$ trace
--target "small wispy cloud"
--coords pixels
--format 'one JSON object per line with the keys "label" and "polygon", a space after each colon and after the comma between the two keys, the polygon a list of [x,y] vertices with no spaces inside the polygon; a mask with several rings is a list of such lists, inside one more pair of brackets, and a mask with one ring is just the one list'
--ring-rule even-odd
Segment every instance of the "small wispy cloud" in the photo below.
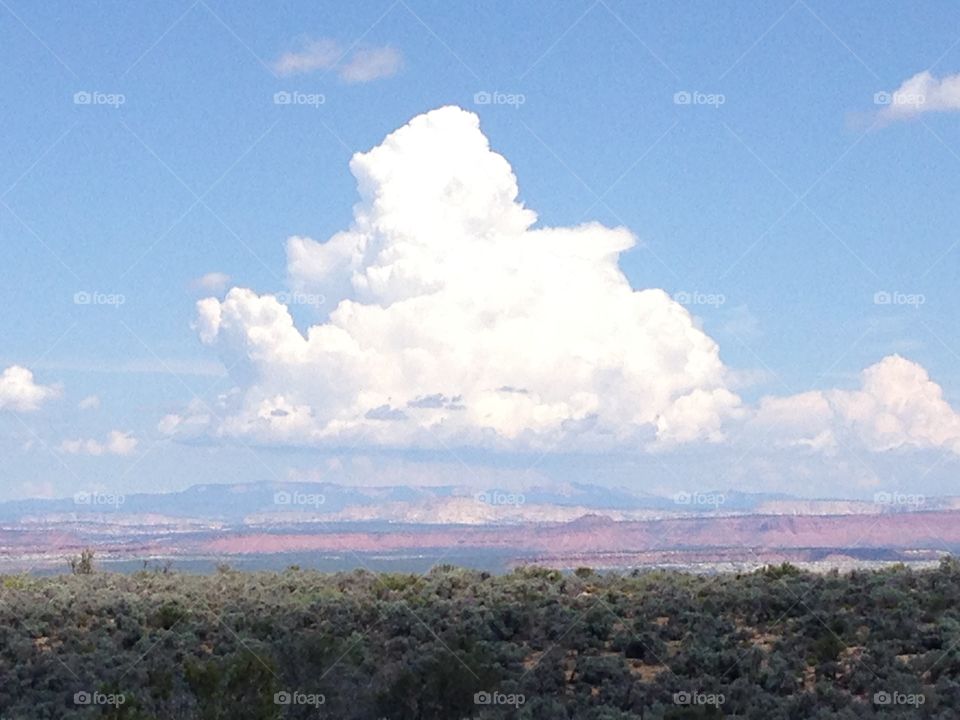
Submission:
{"label": "small wispy cloud", "polygon": [[281,76],[286,76],[309,73],[319,70],[326,70],[331,68],[342,58],[342,51],[337,42],[330,39],[308,40],[300,51],[284,52],[272,65],[274,72]]}
{"label": "small wispy cloud", "polygon": [[91,395],[83,398],[78,404],[78,408],[82,410],[87,410],[98,409],[100,406],[100,398],[96,395]]}
{"label": "small wispy cloud", "polygon": [[895,90],[891,92],[883,91],[876,93],[874,97],[875,104],[882,106],[879,115],[880,119],[889,122],[909,119],[925,113],[938,112],[960,111],[960,73],[943,77],[938,79],[928,71],[923,71],[906,80]]}
{"label": "small wispy cloud", "polygon": [[118,455],[123,456],[132,454],[138,445],[138,440],[129,433],[123,431],[115,430],[110,432],[103,442],[93,439],[64,440],[60,447],[61,451],[71,454],[82,454],[94,456],[111,455]]}
{"label": "small wispy cloud", "polygon": [[341,79],[348,83],[365,83],[381,78],[391,77],[399,71],[402,63],[401,53],[393,47],[386,46],[384,47],[358,50],[347,62],[338,69],[338,73]]}
{"label": "small wispy cloud", "polygon": [[190,285],[192,289],[207,292],[219,293],[226,289],[227,284],[231,281],[230,275],[222,272],[210,272],[191,281]]}
{"label": "small wispy cloud", "polygon": [[272,64],[272,69],[279,76],[283,77],[306,74],[317,71],[335,70],[339,78],[346,83],[358,84],[392,76],[398,72],[402,64],[402,55],[398,50],[390,46],[359,48],[352,52],[344,50],[336,40],[328,39],[307,40],[300,50],[284,52]]}

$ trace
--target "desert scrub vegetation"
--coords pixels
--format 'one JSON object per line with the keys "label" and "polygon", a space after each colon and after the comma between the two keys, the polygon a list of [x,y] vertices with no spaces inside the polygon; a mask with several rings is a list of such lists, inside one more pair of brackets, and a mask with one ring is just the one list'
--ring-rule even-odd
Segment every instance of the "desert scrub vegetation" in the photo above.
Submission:
{"label": "desert scrub vegetation", "polygon": [[126,575],[87,570],[55,577],[3,576],[0,580],[0,717],[14,719],[99,718],[228,720],[331,717],[348,719],[555,718],[605,720],[731,717],[761,719],[956,718],[960,702],[960,564],[947,559],[936,570],[916,571],[900,566],[881,571],[813,575],[783,564],[753,573],[706,576],[669,572],[600,573],[579,568],[574,574],[530,567],[499,576],[442,565],[424,575],[365,572],[326,574],[293,568],[281,573],[245,573],[224,568],[210,575],[180,574],[168,567]]}

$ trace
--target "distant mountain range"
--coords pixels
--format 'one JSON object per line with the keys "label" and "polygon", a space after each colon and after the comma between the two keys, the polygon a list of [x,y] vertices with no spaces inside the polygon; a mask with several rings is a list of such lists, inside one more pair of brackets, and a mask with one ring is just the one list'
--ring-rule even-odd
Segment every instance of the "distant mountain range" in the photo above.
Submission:
{"label": "distant mountain range", "polygon": [[536,487],[518,491],[497,488],[477,489],[454,486],[418,486],[352,487],[327,483],[299,482],[263,482],[238,484],[200,484],[172,493],[139,493],[122,495],[112,492],[81,492],[70,498],[34,499],[0,502],[0,523],[74,514],[79,518],[108,514],[209,520],[229,524],[307,516],[344,521],[373,521],[441,523],[459,522],[476,523],[544,520],[600,512],[616,519],[660,513],[671,515],[751,513],[800,514],[870,514],[896,510],[960,508],[958,498],[923,498],[912,503],[906,494],[900,503],[893,492],[889,503],[851,500],[805,500],[782,494],[723,491],[687,491],[668,497],[574,482],[558,487]]}
{"label": "distant mountain range", "polygon": [[574,561],[615,566],[752,562],[772,556],[811,561],[854,559],[926,561],[960,547],[960,497],[927,498],[896,492],[878,493],[873,502],[850,500],[805,500],[786,495],[694,490],[665,497],[579,483],[517,491],[446,486],[351,487],[309,482],[263,482],[247,484],[204,484],[173,493],[120,495],[104,492],[79,493],[68,499],[33,499],[0,503],[0,567],[50,567],[81,547],[95,547],[100,556],[117,560],[299,554],[307,559],[338,554],[395,554],[496,553],[510,563],[533,561],[562,566]]}
{"label": "distant mountain range", "polygon": [[[622,512],[645,510],[675,511],[680,507],[673,499],[584,484],[573,484],[560,488],[532,488],[521,493],[497,488],[478,490],[453,486],[426,486],[350,487],[336,484],[301,482],[261,482],[245,484],[212,484],[196,485],[182,491],[162,494],[142,493],[123,495],[107,492],[82,492],[71,498],[18,500],[0,503],[0,521],[18,521],[28,517],[38,518],[74,514],[81,518],[105,513],[214,520],[225,523],[243,523],[257,518],[304,516],[350,519],[404,521],[403,513],[409,513],[419,522],[442,521],[428,513],[445,505],[460,506],[467,523],[474,514],[481,521],[494,521],[518,515],[516,508],[583,508],[584,512],[600,509]],[[745,496],[730,497],[738,508],[746,509],[756,504]],[[713,510],[704,506],[690,509]]]}

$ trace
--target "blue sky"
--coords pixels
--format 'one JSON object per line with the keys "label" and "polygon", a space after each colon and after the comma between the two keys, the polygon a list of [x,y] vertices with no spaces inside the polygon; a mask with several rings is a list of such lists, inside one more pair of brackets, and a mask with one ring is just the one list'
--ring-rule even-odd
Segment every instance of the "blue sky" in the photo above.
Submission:
{"label": "blue sky", "polygon": [[[224,372],[230,356],[198,340],[196,302],[238,285],[260,294],[290,291],[286,240],[295,234],[322,241],[351,225],[358,194],[349,159],[424,112],[451,104],[479,114],[481,131],[514,168],[521,202],[538,212],[540,226],[572,226],[590,220],[632,231],[638,243],[618,256],[619,266],[634,289],[660,288],[682,301],[719,348],[730,386],[750,414],[767,397],[858,389],[862,370],[895,353],[924,368],[952,408],[960,408],[960,335],[956,321],[960,256],[960,116],[950,105],[895,118],[874,100],[926,70],[938,80],[960,74],[959,8],[951,3],[697,3],[541,2],[470,5],[408,0],[343,4],[216,2],[42,4],[5,0],[0,3],[3,162],[0,166],[0,333],[0,369],[21,366],[53,394],[32,408],[10,402],[0,422],[4,458],[0,498],[69,494],[94,487],[128,491],[176,489],[197,482],[311,478],[371,482],[380,477],[412,482],[466,475],[479,483],[590,479],[652,491],[722,485],[818,494],[871,495],[877,488],[916,487],[927,493],[951,493],[958,445],[950,430],[928,429],[900,444],[850,440],[828,456],[754,450],[767,442],[751,423],[724,431],[724,440],[648,452],[620,446],[599,453],[564,451],[566,444],[492,447],[456,436],[438,447],[352,436],[341,441],[237,437],[210,428],[190,438],[159,430],[162,417],[188,417],[190,399],[257,387],[249,378]],[[287,74],[279,63],[285,53],[313,59],[315,70]],[[322,105],[275,104],[277,92],[323,95]],[[301,331],[317,321],[311,307],[289,308]],[[522,97],[522,104],[476,102],[481,92]],[[359,67],[384,47],[392,53],[382,67]],[[230,276],[227,283],[197,285],[210,272]]]}

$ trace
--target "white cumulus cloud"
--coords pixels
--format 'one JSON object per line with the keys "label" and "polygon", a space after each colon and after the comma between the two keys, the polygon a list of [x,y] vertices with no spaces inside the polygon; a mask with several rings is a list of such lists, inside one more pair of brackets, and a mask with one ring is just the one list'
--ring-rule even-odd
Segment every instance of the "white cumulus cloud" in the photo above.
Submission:
{"label": "white cumulus cloud", "polygon": [[125,456],[134,453],[139,441],[129,433],[124,431],[114,430],[109,433],[103,442],[93,439],[76,439],[64,440],[60,447],[61,451],[72,454],[82,454],[94,456],[111,455]]}
{"label": "white cumulus cloud", "polygon": [[844,425],[851,429],[873,450],[883,451],[904,447],[928,447],[949,449],[960,455],[960,417],[944,399],[942,388],[930,379],[925,369],[917,363],[892,354],[862,372],[862,389],[857,391],[835,391],[830,394],[830,399]]}
{"label": "white cumulus cloud", "polygon": [[46,386],[36,383],[32,371],[22,366],[14,365],[5,369],[0,375],[0,409],[4,409],[22,412],[29,412],[37,410],[43,403],[60,395],[60,388],[56,386]]}
{"label": "white cumulus cloud", "polygon": [[588,223],[572,227],[540,227],[534,212],[519,202],[517,181],[507,161],[491,149],[475,114],[447,106],[415,118],[370,151],[356,154],[350,163],[360,194],[351,226],[322,242],[296,235],[287,240],[288,284],[297,292],[323,295],[314,323],[302,331],[279,296],[233,287],[222,300],[212,296],[198,302],[195,327],[202,341],[218,349],[238,386],[210,407],[194,406],[161,422],[163,432],[193,438],[202,435],[266,444],[414,448],[463,445],[498,450],[661,450],[693,442],[758,444],[772,453],[790,448],[834,456],[856,447],[876,452],[900,449],[942,449],[960,454],[960,419],[921,365],[892,354],[863,371],[860,388],[766,397],[747,408],[735,392],[739,376],[721,361],[718,347],[688,310],[660,289],[633,289],[619,267],[620,256],[638,242],[629,229]]}
{"label": "white cumulus cloud", "polygon": [[960,111],[960,73],[938,79],[928,71],[923,71],[904,81],[897,89],[890,93],[878,93],[876,99],[885,105],[879,116],[888,121],[892,121],[911,118],[923,113],[953,111]]}
{"label": "white cumulus cloud", "polygon": [[960,415],[944,400],[942,388],[930,378],[923,366],[897,355],[890,355],[861,372],[861,388],[854,390],[813,391],[793,396],[763,398],[753,420],[755,431],[771,431],[780,444],[806,446],[816,450],[836,450],[839,441],[858,445],[877,452],[909,448],[921,449],[938,448],[960,454]]}
{"label": "white cumulus cloud", "polygon": [[243,385],[213,434],[271,442],[313,444],[358,440],[392,446],[431,446],[450,442],[497,448],[630,446],[721,439],[723,420],[740,413],[740,400],[728,387],[717,344],[703,332],[688,311],[660,289],[634,290],[618,266],[619,256],[637,243],[631,231],[589,223],[573,227],[535,228],[536,214],[518,201],[518,186],[508,161],[491,150],[476,115],[450,106],[416,117],[369,152],[355,154],[350,165],[361,195],[352,226],[323,242],[295,236],[288,241],[288,273],[295,289],[323,293],[327,315],[303,333],[295,326],[288,308],[273,296],[233,287],[223,300],[208,298],[198,302],[196,328],[203,342],[219,347]]}

